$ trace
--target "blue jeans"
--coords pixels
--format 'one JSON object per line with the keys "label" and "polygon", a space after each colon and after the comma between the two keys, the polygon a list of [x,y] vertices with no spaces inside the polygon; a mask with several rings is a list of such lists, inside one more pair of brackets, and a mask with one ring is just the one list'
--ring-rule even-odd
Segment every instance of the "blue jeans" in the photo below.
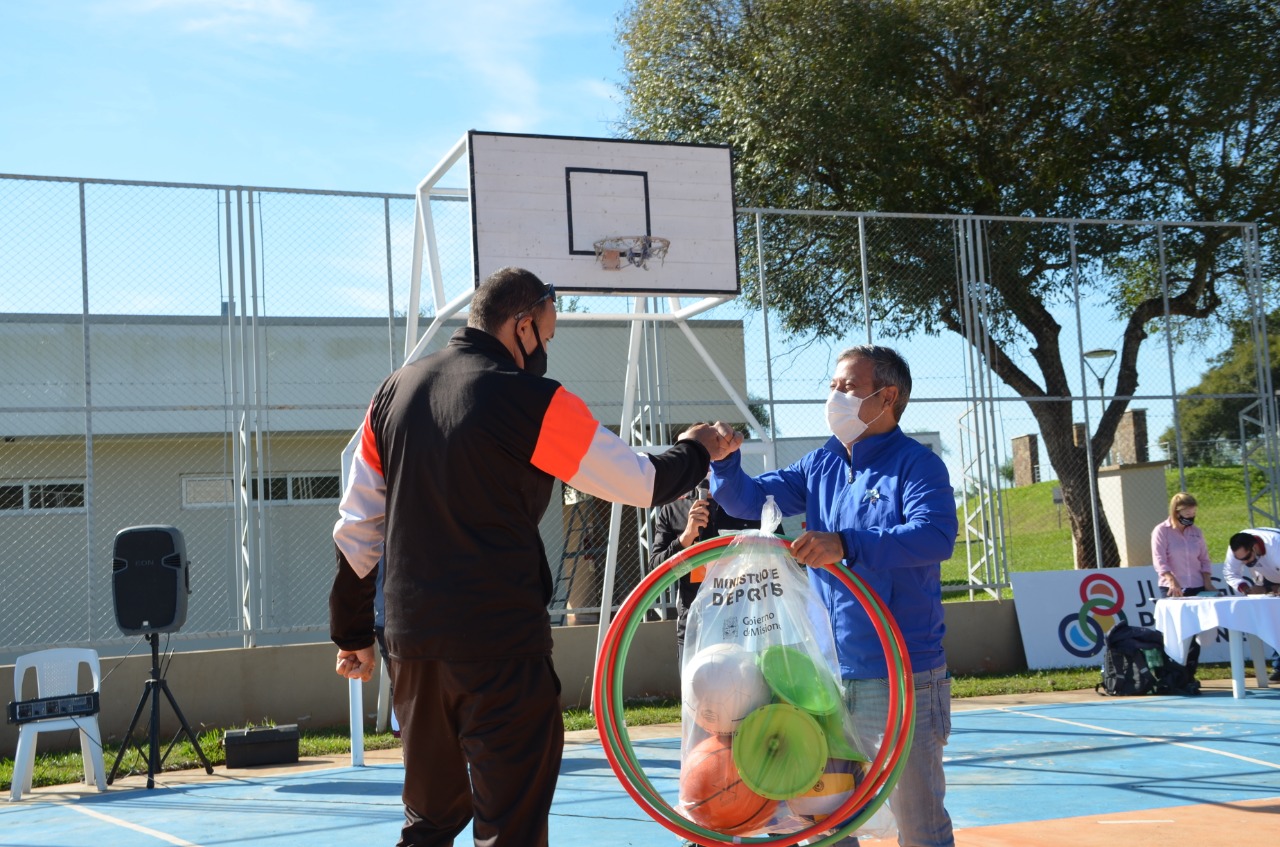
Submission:
{"label": "blue jeans", "polygon": [[[905,847],[953,847],[954,841],[951,819],[944,805],[945,783],[943,768],[943,749],[949,738],[951,727],[951,682],[947,667],[914,673],[915,698],[915,732],[912,747],[897,785],[889,799],[899,833],[899,844]],[[854,717],[854,723],[865,752],[874,756],[883,735],[888,711],[888,679],[883,679],[844,680],[846,706]],[[857,839],[846,839],[845,844],[856,845]]]}

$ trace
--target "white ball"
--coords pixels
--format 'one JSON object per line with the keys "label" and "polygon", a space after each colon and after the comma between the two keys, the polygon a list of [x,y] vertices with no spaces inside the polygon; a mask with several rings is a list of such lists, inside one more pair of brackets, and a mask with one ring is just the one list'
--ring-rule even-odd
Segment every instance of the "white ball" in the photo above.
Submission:
{"label": "white ball", "polygon": [[750,712],[771,702],[772,692],[755,662],[755,654],[735,644],[716,644],[701,650],[686,663],[682,677],[683,704],[686,711],[701,728],[720,735],[732,733]]}

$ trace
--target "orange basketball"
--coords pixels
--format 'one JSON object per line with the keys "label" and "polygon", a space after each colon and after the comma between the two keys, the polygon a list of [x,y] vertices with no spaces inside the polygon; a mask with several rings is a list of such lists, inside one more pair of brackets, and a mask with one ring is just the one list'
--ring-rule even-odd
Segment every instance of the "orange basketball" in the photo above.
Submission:
{"label": "orange basketball", "polygon": [[726,835],[750,834],[761,828],[775,813],[778,803],[755,793],[742,782],[733,759],[730,742],[726,737],[711,735],[692,749],[682,765],[680,781],[680,798],[689,817],[699,825]]}

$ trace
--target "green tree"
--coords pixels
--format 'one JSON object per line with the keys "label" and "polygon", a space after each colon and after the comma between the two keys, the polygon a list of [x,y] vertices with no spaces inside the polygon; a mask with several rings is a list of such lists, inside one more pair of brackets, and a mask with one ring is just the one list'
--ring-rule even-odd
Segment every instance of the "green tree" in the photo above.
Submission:
{"label": "green tree", "polygon": [[[1083,218],[1277,222],[1280,210],[1280,11],[1273,2],[1229,0],[636,0],[619,19],[625,54],[626,135],[646,139],[728,143],[734,147],[739,204],[775,208]],[[1118,227],[1019,226],[1015,221],[986,223],[989,312],[969,324],[954,272],[955,232],[935,225],[886,232],[872,243],[870,308],[886,337],[950,331],[964,334],[1006,384],[1027,399],[1063,491],[1080,568],[1097,562],[1086,450],[1073,439],[1070,404],[1035,401],[1073,396],[1068,375],[1077,371],[1072,337],[1062,338],[1051,308],[1072,298],[1072,283],[1103,293],[1125,328],[1117,362],[1117,396],[1136,393],[1138,347],[1164,322],[1165,297],[1177,328],[1247,314],[1238,231],[1227,228],[1161,228]],[[861,319],[862,291],[858,242],[850,227],[772,215],[766,224],[771,302],[790,331],[834,337]],[[1091,437],[1095,467],[1107,453],[1128,401],[1111,401]],[[1119,564],[1116,542],[1104,519],[1098,529],[1104,565]],[[1166,275],[1149,273],[1157,250],[1168,258]],[[1009,353],[1028,350],[1035,368],[1022,368]],[[1069,244],[1077,249],[1082,273],[1073,280]]]}
{"label": "green tree", "polygon": [[[778,436],[778,431],[770,416],[768,407],[765,399],[749,395],[747,402],[748,408],[766,431],[760,435]],[[745,423],[741,425],[741,431],[745,434],[749,434]]]}
{"label": "green tree", "polygon": [[1015,470],[1013,458],[1011,457],[1004,460],[998,468],[998,477],[1007,485],[1012,485],[1015,479]]}
{"label": "green tree", "polygon": [[[1239,414],[1255,402],[1258,378],[1257,349],[1249,325],[1237,323],[1232,329],[1232,343],[1230,347],[1207,362],[1208,368],[1197,384],[1186,391],[1187,398],[1177,401],[1178,424],[1182,440],[1184,457],[1189,464],[1206,465],[1240,464],[1241,436]],[[1270,373],[1273,385],[1280,385],[1280,334],[1268,337]],[[1175,450],[1175,430],[1170,426],[1159,439],[1171,456]],[[1267,316],[1268,327],[1280,326],[1280,311]]]}

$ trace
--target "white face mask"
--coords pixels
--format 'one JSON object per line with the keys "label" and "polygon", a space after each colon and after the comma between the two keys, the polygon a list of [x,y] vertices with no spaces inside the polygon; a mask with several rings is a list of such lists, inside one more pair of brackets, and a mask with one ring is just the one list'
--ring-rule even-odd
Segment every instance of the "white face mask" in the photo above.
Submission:
{"label": "white face mask", "polygon": [[[836,390],[832,391],[826,403],[826,417],[829,428],[841,443],[848,445],[862,436],[870,425],[862,420],[858,415],[863,401],[883,390],[883,386],[866,398],[862,398]],[[877,415],[873,422],[881,416]]]}

